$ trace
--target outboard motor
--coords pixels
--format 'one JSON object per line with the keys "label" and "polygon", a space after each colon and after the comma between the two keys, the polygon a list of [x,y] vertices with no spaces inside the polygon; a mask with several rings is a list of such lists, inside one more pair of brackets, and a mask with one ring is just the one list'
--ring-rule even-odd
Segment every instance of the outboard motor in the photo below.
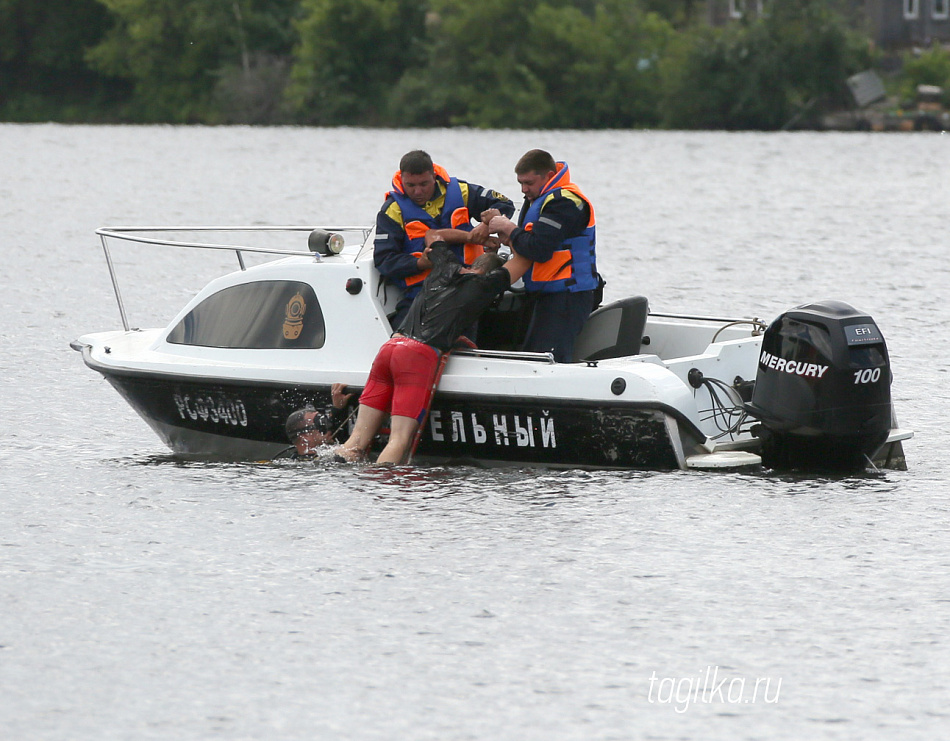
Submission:
{"label": "outboard motor", "polygon": [[749,414],[761,420],[761,426],[754,430],[762,439],[763,465],[773,468],[799,468],[845,470],[861,470],[885,441],[891,427],[890,366],[883,336],[871,317],[840,301],[824,301],[798,307],[783,314],[770,325],[764,335],[752,400],[746,407]]}

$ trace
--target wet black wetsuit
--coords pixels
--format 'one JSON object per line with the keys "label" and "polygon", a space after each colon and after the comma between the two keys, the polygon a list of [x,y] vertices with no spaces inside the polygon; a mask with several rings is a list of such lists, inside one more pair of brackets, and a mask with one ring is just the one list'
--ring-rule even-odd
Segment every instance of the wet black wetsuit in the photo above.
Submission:
{"label": "wet black wetsuit", "polygon": [[462,266],[458,259],[445,242],[434,242],[428,256],[434,266],[425,281],[421,292],[415,299],[406,317],[397,332],[432,346],[443,353],[454,347],[459,336],[475,323],[482,312],[490,306],[496,297],[510,286],[510,276],[507,270],[499,268],[484,275],[460,272]]}

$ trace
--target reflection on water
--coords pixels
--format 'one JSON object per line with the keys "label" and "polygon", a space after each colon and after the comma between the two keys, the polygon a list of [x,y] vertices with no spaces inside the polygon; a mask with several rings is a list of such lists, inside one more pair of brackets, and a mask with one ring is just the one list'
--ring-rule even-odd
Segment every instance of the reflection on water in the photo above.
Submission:
{"label": "reflection on water", "polygon": [[[939,738],[947,726],[947,536],[945,399],[947,300],[945,137],[794,134],[418,131],[140,127],[0,126],[5,269],[1,275],[0,519],[0,715],[9,738],[547,738]],[[238,463],[186,460],[171,456],[107,383],[86,369],[67,344],[82,333],[117,328],[118,316],[94,229],[107,224],[370,222],[402,152],[422,145],[453,174],[517,195],[512,165],[525,150],[540,145],[564,159],[597,208],[600,263],[608,281],[607,299],[644,293],[656,310],[772,318],[793,305],[828,298],[842,299],[871,314],[888,339],[898,417],[918,435],[905,445],[909,471],[809,477],[765,471],[746,473],[560,471],[520,468],[348,466],[329,461]],[[202,267],[140,249],[118,266],[139,290],[140,323],[166,323],[203,283]],[[776,703],[692,702],[685,713],[649,697],[650,677],[696,678],[711,666],[734,678],[783,680]]]}

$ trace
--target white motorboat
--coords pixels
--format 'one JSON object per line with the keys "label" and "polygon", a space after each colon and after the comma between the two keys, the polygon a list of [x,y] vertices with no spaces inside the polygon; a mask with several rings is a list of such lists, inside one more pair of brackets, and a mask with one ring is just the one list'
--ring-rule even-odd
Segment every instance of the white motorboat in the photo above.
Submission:
{"label": "white motorboat", "polygon": [[[890,395],[891,373],[884,338],[870,317],[834,300],[796,308],[767,325],[758,320],[650,313],[645,297],[632,297],[603,306],[592,315],[577,342],[576,363],[556,364],[549,354],[517,351],[527,308],[523,293],[505,293],[479,323],[478,349],[454,350],[445,368],[414,460],[418,462],[621,469],[732,469],[762,465],[778,468],[904,467],[902,441],[913,434],[896,426]],[[121,227],[98,229],[118,304],[123,329],[84,335],[72,343],[88,366],[103,375],[177,455],[245,460],[267,459],[287,449],[284,422],[296,408],[329,405],[331,384],[339,381],[357,390],[364,385],[375,353],[392,332],[389,319],[399,297],[373,267],[371,227]],[[130,327],[111,252],[117,244],[131,243],[234,252],[238,269],[209,282],[165,327],[143,330]],[[263,232],[278,246],[250,246],[247,238]],[[182,234],[217,233],[215,241],[188,241]],[[246,265],[250,253],[259,264]]]}

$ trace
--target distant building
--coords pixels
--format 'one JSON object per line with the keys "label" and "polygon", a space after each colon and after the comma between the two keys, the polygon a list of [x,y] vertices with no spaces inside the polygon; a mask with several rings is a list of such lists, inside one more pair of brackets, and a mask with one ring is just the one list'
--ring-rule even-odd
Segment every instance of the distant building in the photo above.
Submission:
{"label": "distant building", "polygon": [[[886,49],[896,49],[914,46],[928,46],[935,42],[950,43],[950,0],[827,0],[830,4],[837,8],[856,29],[863,30],[880,47]],[[744,17],[754,17],[768,12],[769,4],[784,0],[706,0],[706,19],[711,24],[717,26],[736,21]]]}
{"label": "distant building", "polygon": [[744,17],[754,17],[762,14],[766,3],[762,0],[706,0],[706,14],[707,20],[711,25],[720,26],[732,21],[738,20]]}
{"label": "distant building", "polygon": [[882,48],[901,48],[915,45],[928,46],[935,42],[950,42],[950,0],[864,0],[864,2],[851,2],[855,5],[863,5],[871,38]]}

